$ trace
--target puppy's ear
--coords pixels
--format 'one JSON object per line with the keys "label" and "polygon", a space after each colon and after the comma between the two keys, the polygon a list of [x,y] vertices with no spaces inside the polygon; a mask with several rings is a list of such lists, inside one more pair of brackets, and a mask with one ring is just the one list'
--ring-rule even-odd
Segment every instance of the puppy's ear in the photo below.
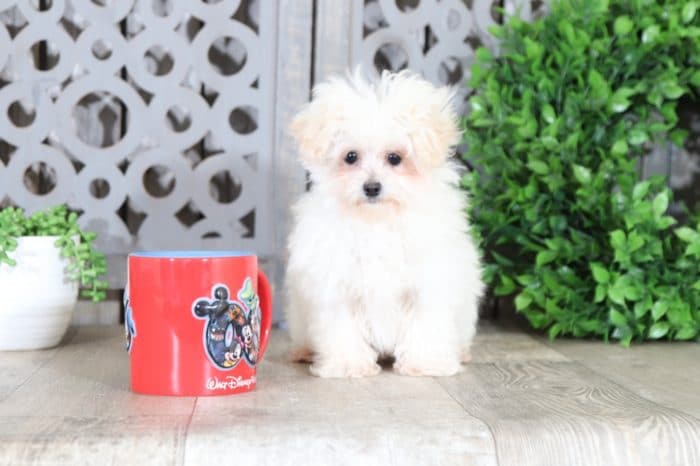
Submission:
{"label": "puppy's ear", "polygon": [[446,87],[434,88],[432,97],[428,99],[427,107],[422,121],[417,129],[413,141],[420,156],[432,166],[442,165],[453,153],[454,147],[461,141],[461,131],[457,113],[454,107],[454,91]]}
{"label": "puppy's ear", "polygon": [[453,155],[455,146],[462,140],[462,132],[460,125],[459,118],[455,109],[455,90],[446,87],[435,88],[435,104],[429,111],[430,115],[428,120],[433,123],[425,126],[425,134],[421,137],[425,138],[423,142],[429,149],[426,154],[432,162],[440,164]]}
{"label": "puppy's ear", "polygon": [[348,83],[339,78],[335,77],[323,83],[318,84],[313,91],[313,98],[293,119],[289,127],[290,134],[294,137],[300,154],[302,164],[311,171],[317,166],[323,162],[338,130],[339,124],[344,119],[348,102],[355,100],[352,89]]}
{"label": "puppy's ear", "polygon": [[318,102],[313,101],[309,103],[294,117],[289,126],[289,131],[295,141],[299,151],[301,161],[306,169],[321,162],[323,158],[324,152],[327,148],[328,141],[322,137],[322,132],[320,127],[325,124],[322,118],[322,111]]}
{"label": "puppy's ear", "polygon": [[392,107],[397,108],[401,120],[408,130],[419,162],[429,167],[435,167],[441,165],[452,155],[453,149],[461,140],[461,132],[454,103],[456,90],[448,87],[436,87],[427,81],[413,74],[406,72],[396,74],[382,76],[382,84],[385,95],[391,102]]}
{"label": "puppy's ear", "polygon": [[302,164],[311,171],[323,162],[343,126],[355,119],[363,117],[364,106],[357,103],[366,102],[369,97],[376,99],[373,88],[358,69],[353,75],[344,77],[340,76],[334,76],[319,84],[314,87],[312,101],[301,110],[292,121],[289,127],[290,134],[294,137],[300,153]]}

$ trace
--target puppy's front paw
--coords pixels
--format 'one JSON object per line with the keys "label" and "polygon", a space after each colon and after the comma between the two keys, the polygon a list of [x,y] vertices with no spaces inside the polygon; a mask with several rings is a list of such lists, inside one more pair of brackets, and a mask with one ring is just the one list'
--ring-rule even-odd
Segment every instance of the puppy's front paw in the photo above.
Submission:
{"label": "puppy's front paw", "polygon": [[318,362],[311,365],[310,370],[311,374],[323,378],[354,378],[372,376],[376,375],[381,371],[381,367],[376,362],[368,363],[363,363],[342,361],[344,362]]}
{"label": "puppy's front paw", "polygon": [[410,376],[451,376],[456,374],[462,370],[458,360],[422,361],[407,359],[398,359],[393,367],[395,372],[401,375]]}

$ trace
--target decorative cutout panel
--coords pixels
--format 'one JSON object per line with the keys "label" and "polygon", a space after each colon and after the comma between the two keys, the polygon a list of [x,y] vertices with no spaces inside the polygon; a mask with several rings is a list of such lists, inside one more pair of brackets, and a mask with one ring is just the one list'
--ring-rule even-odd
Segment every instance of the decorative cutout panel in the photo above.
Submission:
{"label": "decorative cutout panel", "polygon": [[251,248],[262,254],[271,253],[273,108],[276,23],[274,2],[254,0],[0,0],[0,202],[16,204],[30,211],[65,202],[81,212],[80,224],[98,232],[102,249],[110,253],[123,253],[138,248]]}
{"label": "decorative cutout panel", "polygon": [[523,18],[531,17],[533,10],[541,9],[541,2],[534,3],[507,1],[504,6],[500,0],[366,0],[356,4],[360,10],[352,13],[362,17],[362,31],[356,31],[353,46],[353,63],[378,73],[385,69],[396,71],[407,68],[419,72],[425,77],[436,84],[444,85],[461,84],[469,80],[469,71],[475,50],[482,44],[492,49],[496,46],[487,28],[501,22],[501,16],[497,11],[502,5],[509,14],[519,9]]}

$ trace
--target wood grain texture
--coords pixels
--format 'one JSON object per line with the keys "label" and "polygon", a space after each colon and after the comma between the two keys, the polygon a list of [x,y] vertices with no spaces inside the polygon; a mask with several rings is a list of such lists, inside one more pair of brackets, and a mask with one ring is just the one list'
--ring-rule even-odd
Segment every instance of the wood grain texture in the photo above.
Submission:
{"label": "wood grain texture", "polygon": [[131,394],[128,389],[128,360],[120,327],[75,327],[59,348],[38,352],[0,353],[0,464],[136,464],[215,464],[231,462],[249,464],[342,464],[579,465],[700,465],[700,421],[695,417],[700,401],[692,389],[697,386],[697,345],[641,345],[628,350],[596,342],[559,341],[552,343],[515,331],[483,324],[474,343],[472,363],[458,376],[440,379],[399,377],[388,370],[376,377],[350,380],[322,380],[310,376],[306,366],[285,362],[288,340],[285,333],[275,332],[266,358],[259,368],[257,390],[241,396],[196,398],[153,397]]}
{"label": "wood grain texture", "polygon": [[471,350],[473,361],[478,363],[505,361],[513,362],[517,361],[538,360],[567,361],[566,357],[554,350],[542,344],[521,331],[514,328],[508,328],[496,327],[492,324],[486,322],[480,324],[477,336]]}
{"label": "wood grain texture", "polygon": [[14,374],[18,385],[0,400],[0,465],[39,464],[136,464],[137,455],[147,455],[141,458],[149,464],[176,464],[184,458],[185,433],[195,402],[195,398],[167,398],[136,396],[128,391],[128,360],[123,349],[123,339],[120,327],[111,326],[81,327],[70,330],[62,345],[52,350],[28,352],[0,353],[0,380],[7,380],[6,376]]}
{"label": "wood grain texture", "polygon": [[27,366],[27,370],[35,369],[30,377],[0,404],[0,418],[26,416],[56,417],[115,418],[128,416],[181,415],[187,416],[193,411],[195,398],[148,397],[135,395],[129,392],[129,365],[121,327],[109,326],[87,326],[72,329],[72,337],[57,349],[47,351],[0,353],[4,361],[11,361],[16,366]]}
{"label": "wood grain texture", "polygon": [[55,348],[42,351],[14,353],[15,352],[0,352],[0,410],[4,402],[10,395],[21,387],[44,365],[53,358],[58,350]]}
{"label": "wood grain texture", "polygon": [[[488,424],[493,432],[500,465],[677,465],[700,464],[700,422],[691,415],[653,402],[610,380],[607,373],[601,374],[579,363],[562,357],[551,359],[545,349],[535,349],[544,344],[522,334],[519,338],[531,339],[530,344],[520,343],[534,358],[518,360],[510,357],[498,359],[480,356],[476,350],[474,363],[467,366],[464,372],[453,378],[440,379],[439,383],[461,404],[465,411]],[[611,348],[598,342],[580,343],[591,349]],[[592,362],[597,358],[590,357],[592,367],[601,368]],[[549,349],[558,349],[556,344]]]}
{"label": "wood grain texture", "polygon": [[700,346],[696,343],[661,342],[655,343],[635,344],[628,349],[615,344],[606,345],[572,340],[559,340],[546,344],[549,348],[602,374],[611,381],[623,386],[637,395],[657,403],[682,411],[700,419]]}
{"label": "wood grain texture", "polygon": [[127,465],[146,464],[163,466],[181,464],[184,456],[185,437],[189,416],[160,415],[156,416],[121,416],[115,417],[73,416],[24,416],[3,417],[0,426],[0,465],[14,466],[35,464],[50,465],[63,464],[78,465]]}

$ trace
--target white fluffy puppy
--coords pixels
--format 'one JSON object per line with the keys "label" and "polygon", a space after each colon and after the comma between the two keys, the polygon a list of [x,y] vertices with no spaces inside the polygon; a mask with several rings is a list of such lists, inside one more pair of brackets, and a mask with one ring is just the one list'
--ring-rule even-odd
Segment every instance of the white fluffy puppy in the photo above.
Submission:
{"label": "white fluffy puppy", "polygon": [[379,373],[378,357],[394,356],[394,370],[400,374],[446,376],[459,372],[461,360],[468,360],[470,343],[475,332],[478,302],[483,290],[479,257],[468,231],[465,194],[458,187],[459,176],[449,160],[454,145],[461,139],[451,93],[447,88],[438,88],[408,71],[395,74],[384,73],[378,83],[367,82],[358,74],[345,80],[336,78],[315,87],[312,101],[295,117],[290,128],[299,148],[302,164],[310,172],[312,187],[294,206],[294,225],[288,243],[287,295],[286,314],[294,346],[293,360],[312,360],[311,373],[323,377],[358,377]]}

